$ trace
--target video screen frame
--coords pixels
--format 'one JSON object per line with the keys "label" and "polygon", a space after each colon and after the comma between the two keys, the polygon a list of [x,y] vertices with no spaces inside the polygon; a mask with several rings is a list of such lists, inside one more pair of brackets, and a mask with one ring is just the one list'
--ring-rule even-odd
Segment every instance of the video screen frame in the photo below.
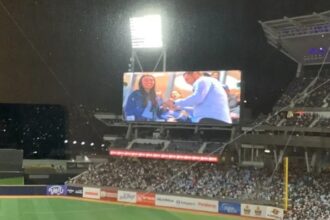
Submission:
{"label": "video screen frame", "polygon": [[[196,125],[196,124],[219,125],[235,125],[239,124],[241,117],[242,80],[242,70],[217,70],[215,71],[183,71],[161,72],[127,72],[123,74],[123,100],[122,104],[123,114],[123,120],[128,123],[154,123],[177,124]],[[230,122],[218,123],[218,120],[211,120],[207,121],[194,118],[194,106],[180,108],[181,110],[168,111],[169,109],[167,105],[164,111],[164,105],[170,100],[174,100],[175,103],[192,95],[193,93],[193,89],[197,85],[187,83],[187,79],[192,74],[201,76],[200,81],[210,81],[216,85],[215,87],[220,91],[219,96],[224,93],[219,90],[224,90],[227,96],[230,118]],[[132,95],[134,100],[138,102],[141,108],[141,102],[145,102],[142,107],[146,108],[148,104],[150,109],[157,108],[162,105],[162,112],[151,115],[152,114],[143,114],[147,111],[139,109],[140,115],[131,117],[132,112],[130,112],[128,106],[132,107]],[[147,81],[154,81],[153,94],[150,99],[146,98],[145,88],[142,87],[145,86],[141,82],[148,83]],[[142,80],[143,76],[149,76]],[[218,82],[214,83],[214,78]],[[142,115],[147,116],[145,117],[139,117]],[[219,89],[219,83],[222,89]],[[148,99],[147,104],[145,99]],[[214,109],[213,108],[205,108],[207,109]]]}

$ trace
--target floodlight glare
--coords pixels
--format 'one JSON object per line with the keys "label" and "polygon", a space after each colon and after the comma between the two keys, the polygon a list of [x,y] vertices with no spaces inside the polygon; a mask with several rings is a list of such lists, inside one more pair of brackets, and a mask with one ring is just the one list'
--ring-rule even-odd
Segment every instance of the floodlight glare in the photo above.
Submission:
{"label": "floodlight glare", "polygon": [[146,15],[148,16],[130,18],[131,39],[132,41],[132,48],[159,48],[163,47],[162,37],[161,24],[161,16],[159,15]]}

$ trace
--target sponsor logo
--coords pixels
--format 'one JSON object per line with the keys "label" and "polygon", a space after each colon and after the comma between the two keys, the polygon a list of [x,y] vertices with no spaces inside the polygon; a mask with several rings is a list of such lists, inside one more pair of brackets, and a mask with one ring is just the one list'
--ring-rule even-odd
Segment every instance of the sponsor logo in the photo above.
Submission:
{"label": "sponsor logo", "polygon": [[160,197],[157,197],[157,201],[163,202],[174,203],[174,200],[172,199]]}
{"label": "sponsor logo", "polygon": [[264,217],[268,216],[275,207],[269,207],[261,205],[246,204],[242,204],[241,209],[241,214],[244,215],[260,217]]}
{"label": "sponsor logo", "polygon": [[266,216],[271,218],[274,219],[283,219],[283,209],[278,208],[274,207],[267,207],[266,210]]}
{"label": "sponsor logo", "polygon": [[83,197],[88,198],[96,199],[100,199],[100,189],[98,188],[94,188],[84,187],[83,190]]}
{"label": "sponsor logo", "polygon": [[204,211],[214,212],[218,212],[219,210],[219,206],[218,201],[209,200],[192,198],[186,197],[170,196],[164,196],[156,195],[156,206],[161,206],[178,208],[189,209]]}
{"label": "sponsor logo", "polygon": [[182,200],[176,200],[176,204],[181,205],[192,206],[194,206],[197,205],[193,202],[186,201]]}
{"label": "sponsor logo", "polygon": [[89,191],[85,192],[85,195],[98,196],[98,193],[96,192],[87,192]]}
{"label": "sponsor logo", "polygon": [[272,211],[272,214],[277,215],[278,215],[280,211],[279,210],[274,208]]}
{"label": "sponsor logo", "polygon": [[149,201],[154,202],[155,200],[155,199],[154,195],[144,195],[138,194],[138,200],[145,201]]}
{"label": "sponsor logo", "polygon": [[240,214],[240,209],[239,204],[233,204],[225,203],[221,203],[220,208],[220,212],[222,212],[230,214]]}
{"label": "sponsor logo", "polygon": [[224,211],[228,213],[236,213],[237,210],[233,207],[228,205],[223,205],[221,206]]}
{"label": "sponsor logo", "polygon": [[218,207],[214,204],[211,204],[203,202],[198,202],[198,204],[196,205],[203,207],[212,208],[216,208]]}
{"label": "sponsor logo", "polygon": [[64,195],[66,191],[65,192],[65,187],[63,186],[57,185],[53,185],[55,186],[49,186],[47,190],[47,193],[50,195]]}
{"label": "sponsor logo", "polygon": [[233,207],[231,206],[227,206],[225,205],[221,208],[224,208],[222,209],[228,213],[235,213],[236,211],[237,210]]}
{"label": "sponsor logo", "polygon": [[133,195],[129,193],[124,193],[120,195],[119,198],[119,199],[124,200],[134,200],[135,199],[135,195]]}
{"label": "sponsor logo", "polygon": [[100,193],[100,197],[102,200],[106,200],[115,201],[117,200],[117,197],[118,195],[116,190],[111,190],[103,189]]}
{"label": "sponsor logo", "polygon": [[83,191],[81,187],[67,186],[67,194],[74,196],[81,196],[83,195]]}
{"label": "sponsor logo", "polygon": [[262,211],[258,205],[257,208],[255,210],[255,215],[257,216],[261,216],[262,212]]}
{"label": "sponsor logo", "polygon": [[117,198],[117,194],[118,193],[114,192],[101,191],[100,196],[101,194],[101,197],[116,198]]}
{"label": "sponsor logo", "polygon": [[249,206],[247,204],[244,208],[244,214],[249,215],[251,212],[251,210]]}
{"label": "sponsor logo", "polygon": [[155,205],[155,194],[153,193],[144,193],[138,192],[137,195],[137,202],[138,204],[151,205]]}
{"label": "sponsor logo", "polygon": [[137,201],[137,194],[136,192],[122,191],[118,191],[118,201],[128,202],[132,203],[136,203]]}

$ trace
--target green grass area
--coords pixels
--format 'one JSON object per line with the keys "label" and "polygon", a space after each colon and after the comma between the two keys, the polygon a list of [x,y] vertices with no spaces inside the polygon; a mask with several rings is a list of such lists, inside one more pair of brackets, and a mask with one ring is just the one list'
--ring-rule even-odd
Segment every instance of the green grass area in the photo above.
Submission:
{"label": "green grass area", "polygon": [[0,185],[24,185],[24,177],[14,177],[12,178],[0,178]]}
{"label": "green grass area", "polygon": [[14,199],[0,198],[0,219],[9,220],[150,220],[227,220],[238,220],[234,217],[212,216],[201,214],[171,211],[166,210],[154,209],[146,207],[127,206],[119,204],[109,203],[100,203],[85,201],[56,198],[20,198]]}

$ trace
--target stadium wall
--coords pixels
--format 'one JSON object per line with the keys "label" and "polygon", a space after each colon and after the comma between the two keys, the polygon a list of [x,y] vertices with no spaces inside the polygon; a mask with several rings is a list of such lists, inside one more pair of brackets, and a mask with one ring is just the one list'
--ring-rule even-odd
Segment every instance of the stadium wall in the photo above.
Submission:
{"label": "stadium wall", "polygon": [[149,192],[141,192],[130,190],[120,190],[109,187],[86,187],[82,186],[68,185],[67,188],[68,196],[98,199],[102,200],[113,201],[142,205],[160,207],[164,207],[197,211],[226,214],[245,216],[254,218],[273,219],[283,219],[284,215],[284,210],[280,208],[269,206],[235,202],[231,202],[208,199],[184,196],[160,194]]}
{"label": "stadium wall", "polygon": [[62,196],[69,196],[85,198],[99,200],[119,202],[135,204],[148,206],[163,207],[196,211],[201,211],[205,212],[227,214],[245,216],[254,218],[273,219],[283,219],[284,215],[284,210],[280,208],[269,206],[251,204],[234,202],[227,202],[216,200],[184,196],[160,194],[149,192],[143,192],[120,190],[109,187],[101,187],[70,185],[43,185],[31,186],[25,185],[27,186],[0,186],[0,195],[12,196],[21,195],[33,195]]}

